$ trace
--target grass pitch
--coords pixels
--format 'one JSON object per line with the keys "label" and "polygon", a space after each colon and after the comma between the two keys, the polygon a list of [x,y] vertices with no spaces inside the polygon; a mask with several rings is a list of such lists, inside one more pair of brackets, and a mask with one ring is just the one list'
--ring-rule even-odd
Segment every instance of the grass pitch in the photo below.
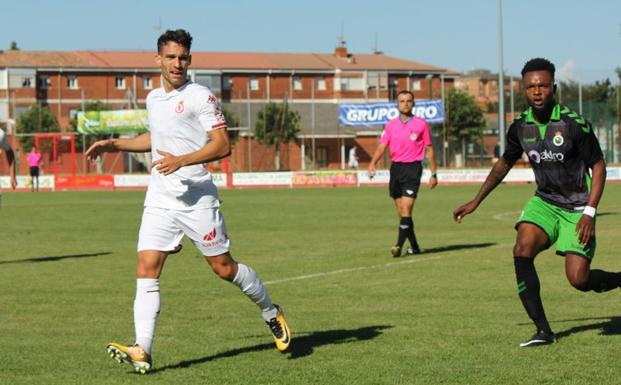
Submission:
{"label": "grass pitch", "polygon": [[[290,189],[221,191],[223,210],[233,243],[233,256],[256,269],[274,300],[283,307],[294,336],[290,353],[278,353],[256,307],[232,285],[217,278],[186,239],[183,252],[169,258],[161,280],[162,304],[154,347],[154,371],[145,377],[135,374],[129,365],[118,365],[106,355],[105,346],[110,341],[133,343],[133,302],[135,282],[135,248],[144,192],[5,193],[0,214],[2,237],[0,256],[0,384],[476,384],[620,384],[618,364],[621,353],[621,307],[618,290],[601,294],[577,292],[565,280],[562,259],[549,250],[538,257],[537,264],[546,312],[560,341],[550,346],[519,350],[518,344],[535,332],[517,297],[511,250],[515,235],[512,225],[535,188],[531,185],[499,186],[475,214],[466,217],[461,225],[452,223],[452,210],[472,197],[479,186],[440,186],[433,191],[423,188],[415,207],[414,222],[424,255],[392,259],[389,251],[396,238],[397,216],[385,188]],[[600,208],[597,226],[598,250],[592,266],[620,272],[621,184],[608,184]]]}

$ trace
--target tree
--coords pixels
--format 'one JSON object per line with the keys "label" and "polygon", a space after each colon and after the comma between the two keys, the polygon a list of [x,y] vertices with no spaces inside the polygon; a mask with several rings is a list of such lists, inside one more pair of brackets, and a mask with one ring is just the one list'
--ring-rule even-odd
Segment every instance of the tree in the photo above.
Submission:
{"label": "tree", "polygon": [[[235,115],[230,111],[224,107],[220,107],[227,123],[228,128],[238,127],[239,125],[239,121]],[[236,131],[228,130],[228,134],[230,142],[233,144],[237,141],[238,137],[238,132]]]}
{"label": "tree", "polygon": [[300,116],[298,112],[289,110],[286,96],[284,102],[279,105],[273,102],[267,103],[263,109],[258,112],[255,130],[255,136],[260,144],[274,145],[275,157],[274,162],[275,170],[280,171],[280,145],[283,143],[288,143],[295,140],[300,129]]}
{"label": "tree", "polygon": [[458,140],[461,144],[461,152],[465,165],[465,147],[466,143],[480,138],[486,126],[486,121],[482,111],[478,106],[474,97],[454,89],[449,90],[446,100],[447,104],[448,116],[447,127],[449,138],[453,140]]}
{"label": "tree", "polygon": [[19,50],[19,48],[16,41],[12,41],[10,44],[9,50],[14,50],[12,51]]}
{"label": "tree", "polygon": [[[27,134],[44,133],[59,132],[60,128],[56,118],[47,106],[42,106],[35,104],[17,118],[17,132],[20,134]],[[29,151],[34,145],[34,137],[31,135],[27,136],[19,136],[19,140],[22,147],[25,151]]]}

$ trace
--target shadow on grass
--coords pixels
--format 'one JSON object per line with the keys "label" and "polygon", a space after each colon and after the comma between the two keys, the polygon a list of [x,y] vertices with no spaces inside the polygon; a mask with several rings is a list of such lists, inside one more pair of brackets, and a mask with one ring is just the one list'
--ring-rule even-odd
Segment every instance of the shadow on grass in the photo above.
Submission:
{"label": "shadow on grass", "polygon": [[34,258],[4,261],[0,261],[0,264],[19,263],[28,263],[49,262],[53,262],[62,260],[67,259],[73,259],[94,257],[112,254],[109,252],[97,252],[99,253],[81,254],[68,255],[56,256],[50,256]]}
{"label": "shadow on grass", "polygon": [[[372,339],[380,335],[384,329],[393,328],[389,325],[375,325],[352,330],[342,329],[294,334],[290,347],[284,354],[289,356],[288,359],[295,359],[307,356],[312,354],[315,348],[326,345],[330,345],[363,341]],[[233,357],[242,354],[267,350],[274,350],[276,345],[272,342],[230,350],[212,355],[190,360],[185,360],[175,364],[153,369],[150,373],[152,374],[173,369],[181,369],[205,363],[224,358]]]}
{"label": "shadow on grass", "polygon": [[460,244],[450,245],[433,248],[426,249],[422,249],[422,254],[426,254],[439,253],[457,250],[461,250],[477,248],[482,248],[491,247],[497,244],[488,242],[487,243],[465,244]]}
{"label": "shadow on grass", "polygon": [[600,330],[602,331],[598,334],[607,336],[612,335],[621,335],[621,317],[617,316],[610,317],[587,318],[571,320],[553,321],[555,323],[561,322],[582,321],[588,321],[607,320],[600,322],[596,322],[584,325],[572,327],[555,334],[558,339],[564,338],[576,333],[592,330]]}
{"label": "shadow on grass", "polygon": [[614,215],[618,215],[618,213],[614,212],[599,212],[598,211],[597,216],[603,216]]}

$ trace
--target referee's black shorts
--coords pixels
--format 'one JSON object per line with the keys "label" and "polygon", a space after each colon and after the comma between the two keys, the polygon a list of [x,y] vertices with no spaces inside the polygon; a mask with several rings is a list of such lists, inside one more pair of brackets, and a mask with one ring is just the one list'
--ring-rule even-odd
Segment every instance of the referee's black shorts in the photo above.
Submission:
{"label": "referee's black shorts", "polygon": [[39,167],[37,166],[31,166],[30,169],[30,176],[33,177],[39,177]]}
{"label": "referee's black shorts", "polygon": [[389,195],[394,199],[404,196],[414,198],[416,198],[420,185],[422,173],[422,163],[418,161],[416,162],[411,162],[405,163],[393,162],[390,169]]}

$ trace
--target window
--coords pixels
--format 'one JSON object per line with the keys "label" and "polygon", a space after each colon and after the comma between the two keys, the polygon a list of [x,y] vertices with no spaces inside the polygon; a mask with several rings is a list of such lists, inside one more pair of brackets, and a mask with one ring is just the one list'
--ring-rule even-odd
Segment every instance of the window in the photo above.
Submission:
{"label": "window", "polygon": [[420,91],[422,87],[421,86],[421,81],[418,79],[416,79],[412,81],[412,90],[415,91]]}
{"label": "window", "polygon": [[327,168],[328,166],[328,147],[320,146],[316,148],[316,160],[318,167],[323,168]]}
{"label": "window", "polygon": [[359,78],[340,78],[340,90],[343,91],[360,91],[364,90],[363,81],[363,79]]}
{"label": "window", "polygon": [[250,77],[249,81],[251,91],[255,91],[259,90],[259,82],[257,77],[255,76],[251,77]]}
{"label": "window", "polygon": [[46,89],[51,88],[50,81],[48,77],[49,76],[40,76],[38,79],[38,87],[41,89]]}
{"label": "window", "polygon": [[293,79],[293,89],[297,91],[303,90],[302,89],[302,82],[300,76],[294,76]]}
{"label": "window", "polygon": [[326,81],[324,76],[321,76],[317,78],[317,89],[322,91],[326,90]]}
{"label": "window", "polygon": [[72,120],[76,118],[78,111],[78,109],[74,108],[70,108],[68,111],[69,118]]}
{"label": "window", "polygon": [[224,76],[222,79],[222,86],[223,90],[228,91],[229,91],[232,89],[233,85],[233,79],[229,76]]}
{"label": "window", "polygon": [[33,86],[33,82],[31,77],[23,77],[21,82],[22,88],[32,88]]}
{"label": "window", "polygon": [[152,89],[153,85],[152,84],[152,77],[150,76],[144,76],[143,79],[143,89]]}
{"label": "window", "polygon": [[69,75],[67,78],[67,87],[70,89],[78,89],[78,84],[77,77],[74,75]]}
{"label": "window", "polygon": [[116,76],[115,81],[115,88],[118,89],[125,89],[125,77],[123,76]]}
{"label": "window", "polygon": [[208,87],[214,94],[220,94],[221,92],[222,79],[220,75],[204,74],[196,74],[194,81],[198,84]]}

